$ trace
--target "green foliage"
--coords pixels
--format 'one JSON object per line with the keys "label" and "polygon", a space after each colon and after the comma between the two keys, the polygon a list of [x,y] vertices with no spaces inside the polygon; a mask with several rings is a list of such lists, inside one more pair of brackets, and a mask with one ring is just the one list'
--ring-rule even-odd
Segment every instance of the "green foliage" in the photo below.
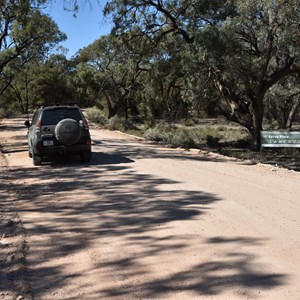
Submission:
{"label": "green foliage", "polygon": [[19,58],[30,60],[34,55],[43,54],[49,50],[60,41],[66,39],[65,34],[61,33],[55,23],[46,15],[41,12],[41,5],[48,1],[44,0],[39,0],[17,1],[5,0],[0,2],[0,72],[12,61]]}
{"label": "green foliage", "polygon": [[136,129],[136,126],[130,121],[116,115],[116,116],[113,117],[109,119],[106,125],[107,128],[111,130],[127,131]]}
{"label": "green foliage", "polygon": [[206,144],[211,145],[212,143],[217,144],[218,140],[219,142],[222,137],[224,136],[220,134],[220,130],[216,127],[213,127],[209,125],[202,125],[193,129],[193,135],[195,140],[200,144],[204,145]]}
{"label": "green foliage", "polygon": [[206,142],[208,146],[214,148],[219,146],[220,139],[219,137],[215,137],[211,135],[207,135],[206,138]]}
{"label": "green foliage", "polygon": [[1,82],[7,81],[7,88],[2,93],[0,102],[5,102],[8,107],[13,107],[18,112],[26,113],[30,109],[42,105],[60,103],[69,103],[74,102],[73,96],[74,92],[74,88],[71,81],[71,68],[65,56],[56,54],[58,55],[52,55],[46,60],[38,57],[29,61],[24,66],[21,60],[17,59],[8,66],[6,66],[4,76],[8,76]]}
{"label": "green foliage", "polygon": [[291,76],[286,78],[270,88],[266,95],[266,119],[270,122],[275,119],[273,128],[290,128],[294,120],[300,122],[300,109],[296,109],[300,106],[300,89],[299,84],[300,80],[299,76]]}
{"label": "green foliage", "polygon": [[[66,35],[60,31],[57,25],[48,15],[44,14],[41,10],[48,1],[44,0],[35,0],[17,1],[5,0],[0,2],[0,104],[3,110],[8,114],[13,111],[16,112],[26,112],[30,106],[34,106],[39,100],[40,95],[43,99],[47,96],[54,93],[59,94],[60,87],[64,84],[63,80],[57,80],[55,86],[51,85],[51,76],[49,71],[47,82],[48,88],[48,92],[43,95],[37,92],[41,87],[41,82],[39,82],[37,76],[40,80],[40,66],[46,57],[60,41],[66,40]],[[60,73],[62,79],[64,72],[61,67]]]}
{"label": "green foliage", "polygon": [[223,125],[219,125],[220,121],[216,120],[216,125],[210,125],[209,123],[197,125],[190,127],[182,125],[173,125],[166,123],[159,123],[154,127],[146,130],[143,135],[145,139],[170,145],[173,147],[179,147],[187,149],[192,148],[206,147],[207,146],[211,148],[227,147],[227,146],[239,148],[244,148],[249,145],[249,135],[242,127],[236,126],[231,126],[226,123]]}
{"label": "green foliage", "polygon": [[197,146],[195,142],[190,133],[190,131],[185,128],[176,126],[175,125],[165,124],[163,123],[158,125],[153,128],[149,129],[145,132],[143,136],[145,139],[170,145],[173,147],[181,147],[186,149],[193,148],[197,148]]}
{"label": "green foliage", "polygon": [[176,127],[168,124],[160,123],[153,128],[149,128],[143,135],[145,139],[157,142],[161,142],[163,143],[170,144],[171,142],[171,140],[175,130],[176,130]]}
{"label": "green foliage", "polygon": [[2,107],[0,109],[0,120],[4,118],[6,118],[14,116],[15,113],[12,108]]}
{"label": "green foliage", "polygon": [[197,148],[197,145],[191,135],[189,130],[179,127],[174,133],[171,138],[170,142],[173,147],[180,147],[185,149],[196,148]]}
{"label": "green foliage", "polygon": [[108,121],[107,117],[104,115],[103,111],[98,108],[94,106],[95,107],[89,108],[88,107],[85,111],[85,114],[89,121],[93,122],[102,126],[106,125]]}
{"label": "green foliage", "polygon": [[125,125],[124,127],[125,122],[126,121],[118,116],[113,116],[115,117],[110,118],[107,123],[107,128],[111,130],[118,130],[122,131],[125,130]]}
{"label": "green foliage", "polygon": [[187,118],[189,119],[184,120],[184,125],[190,127],[195,125],[195,121],[191,118]]}
{"label": "green foliage", "polygon": [[142,100],[150,106],[152,115],[170,120],[180,117],[177,112],[184,111],[190,113],[191,109],[203,109],[212,113],[222,113],[229,119],[246,127],[252,135],[253,145],[257,147],[259,142],[259,132],[262,127],[265,94],[275,84],[284,78],[300,71],[300,57],[299,43],[296,37],[299,35],[300,7],[299,1],[268,0],[200,1],[185,0],[181,1],[124,1],[110,0],[105,8],[105,13],[111,16],[115,24],[114,33],[119,36],[130,35],[130,42],[145,37],[152,42],[148,53],[151,72],[149,77],[145,76],[147,84]]}

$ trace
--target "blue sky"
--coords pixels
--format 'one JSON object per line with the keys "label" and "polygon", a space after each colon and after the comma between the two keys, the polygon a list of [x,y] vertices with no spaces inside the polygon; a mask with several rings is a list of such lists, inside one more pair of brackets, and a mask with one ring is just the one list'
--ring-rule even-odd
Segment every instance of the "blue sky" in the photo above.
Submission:
{"label": "blue sky", "polygon": [[64,9],[62,0],[58,0],[52,2],[44,11],[57,23],[61,31],[67,34],[68,40],[60,44],[69,50],[67,57],[71,58],[78,50],[92,43],[93,41],[101,36],[110,33],[111,25],[108,20],[104,18],[102,11],[105,1],[90,0],[92,7],[87,3],[85,5],[83,0],[79,1],[81,6],[75,18],[72,12],[65,11]]}

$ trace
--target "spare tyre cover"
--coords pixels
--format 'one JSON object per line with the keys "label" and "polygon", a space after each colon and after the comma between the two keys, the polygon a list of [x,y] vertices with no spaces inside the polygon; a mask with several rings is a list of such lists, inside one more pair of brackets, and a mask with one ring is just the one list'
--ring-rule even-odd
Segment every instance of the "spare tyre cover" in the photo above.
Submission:
{"label": "spare tyre cover", "polygon": [[80,138],[81,133],[80,126],[76,120],[72,119],[63,119],[56,125],[55,130],[55,136],[57,140],[66,145],[71,145],[76,143]]}

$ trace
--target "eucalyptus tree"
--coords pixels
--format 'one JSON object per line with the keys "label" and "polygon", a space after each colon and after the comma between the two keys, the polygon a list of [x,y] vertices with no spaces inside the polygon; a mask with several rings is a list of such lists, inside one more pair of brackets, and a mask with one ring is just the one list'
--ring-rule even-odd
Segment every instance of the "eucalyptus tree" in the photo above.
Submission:
{"label": "eucalyptus tree", "polygon": [[74,100],[82,106],[87,106],[89,107],[96,106],[98,95],[99,87],[95,78],[95,69],[83,62],[81,62],[76,56],[76,64],[74,72],[74,76],[72,76],[72,83],[74,87],[75,94],[74,95]]}
{"label": "eucalyptus tree", "polygon": [[140,81],[143,86],[142,101],[144,108],[151,112],[151,116],[154,118],[163,118],[171,121],[177,119],[188,117],[189,111],[192,105],[188,96],[188,92],[189,88],[188,83],[190,79],[190,72],[184,65],[183,57],[185,53],[186,44],[180,43],[176,38],[166,37],[166,41],[163,41],[148,53],[148,72],[144,73]]}
{"label": "eucalyptus tree", "polygon": [[[110,15],[115,25],[113,29],[112,33],[118,35],[126,31],[131,31],[137,24],[142,33],[154,42],[158,43],[167,35],[177,35],[182,37],[185,42],[190,43],[194,43],[194,38],[191,30],[195,26],[202,26],[206,23],[206,18],[211,18],[211,14],[223,18],[223,9],[220,8],[227,2],[222,0],[206,0],[202,1],[192,0],[121,0],[112,0],[107,2],[104,11],[104,15]],[[211,19],[213,23],[215,21]]]}
{"label": "eucalyptus tree", "polygon": [[230,107],[229,118],[245,126],[252,134],[253,147],[257,149],[260,141],[259,136],[262,126],[264,111],[264,101],[267,91],[278,82],[291,75],[300,72],[300,54],[298,41],[300,16],[300,5],[298,1],[285,1],[281,0],[273,1],[256,1],[236,1],[236,16],[227,19],[217,28],[213,26],[207,26],[203,32],[199,42],[203,45],[203,59],[207,66],[210,77]]}
{"label": "eucalyptus tree", "polygon": [[262,126],[264,111],[264,101],[266,92],[279,81],[288,76],[300,72],[299,41],[300,3],[296,0],[217,0],[207,1],[185,0],[112,0],[105,6],[105,13],[112,16],[115,26],[113,33],[117,35],[126,32],[138,25],[142,33],[156,45],[168,35],[179,37],[194,49],[193,53],[224,101],[228,109],[222,109],[228,118],[245,126],[252,135],[252,148],[259,149],[259,134]]}
{"label": "eucalyptus tree", "polygon": [[5,107],[14,106],[13,100],[20,105],[16,105],[24,111],[27,110],[29,99],[28,89],[30,80],[31,82],[35,73],[31,71],[31,67],[27,69],[26,65],[32,60],[40,60],[44,57],[61,41],[66,39],[66,35],[59,30],[57,24],[48,16],[42,13],[41,10],[48,2],[44,0],[26,0],[22,1],[12,0],[4,0],[0,2],[0,94],[2,94],[9,88],[8,94],[11,94]]}
{"label": "eucalyptus tree", "polygon": [[300,109],[299,111],[300,103],[300,78],[298,75],[288,77],[283,80],[279,81],[276,85],[272,86],[266,94],[267,117],[272,120],[277,120],[278,128],[283,129],[291,129],[294,120],[300,120]]}
{"label": "eucalyptus tree", "polygon": [[20,66],[22,61],[16,59],[9,64],[13,76],[9,79],[7,89],[2,93],[1,101],[5,101],[8,109],[12,109],[26,113],[31,109],[38,105],[73,102],[75,95],[75,89],[72,83],[73,71],[73,67],[64,55],[60,54],[52,54],[46,59],[42,57],[37,57],[33,58],[24,65]]}
{"label": "eucalyptus tree", "polygon": [[[36,97],[35,101],[38,101],[40,105],[45,104],[54,104],[69,103],[74,102],[75,94],[75,88],[73,84],[74,68],[72,61],[69,61],[64,54],[51,54],[48,58],[41,61],[36,67],[36,75],[33,81],[34,87],[35,92],[36,90]],[[34,64],[32,67],[34,72]]]}
{"label": "eucalyptus tree", "polygon": [[[82,71],[92,73],[92,79],[89,79],[89,85],[97,89],[98,97],[105,97],[109,118],[117,114],[123,114],[127,119],[129,110],[137,110],[136,95],[140,87],[138,80],[142,72],[147,71],[147,62],[144,54],[145,48],[142,41],[138,44],[128,46],[123,36],[117,37],[110,35],[101,37],[92,44],[80,51],[80,61],[88,66],[86,67],[80,67],[81,71],[77,75],[82,77]],[[129,40],[129,35],[126,36]]]}
{"label": "eucalyptus tree", "polygon": [[45,45],[50,48],[58,42],[66,38],[58,29],[56,23],[46,15],[42,13],[40,9],[46,4],[47,0],[26,0],[22,1],[14,0],[2,0],[0,3],[0,72],[2,72],[4,67],[11,61],[27,53],[31,49],[35,48],[35,51],[45,51]]}
{"label": "eucalyptus tree", "polygon": [[21,62],[17,59],[15,59],[6,66],[2,75],[6,80],[3,84],[6,87],[1,96],[1,102],[5,102],[6,106],[6,110],[10,111],[26,113],[28,111],[30,100],[34,98],[34,90],[32,87],[32,82],[36,76],[37,72],[36,68],[32,69],[32,63],[23,66]]}

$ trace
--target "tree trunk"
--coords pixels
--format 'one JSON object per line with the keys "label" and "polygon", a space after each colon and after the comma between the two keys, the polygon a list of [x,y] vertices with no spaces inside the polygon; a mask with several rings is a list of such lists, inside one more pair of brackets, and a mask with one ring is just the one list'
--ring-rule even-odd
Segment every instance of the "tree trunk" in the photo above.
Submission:
{"label": "tree trunk", "polygon": [[113,102],[112,98],[108,93],[104,93],[107,102],[108,112],[108,118],[110,118],[114,117],[118,113],[120,109],[124,109],[125,111],[125,107],[127,110],[126,97],[127,96],[120,96],[115,104],[111,103]]}
{"label": "tree trunk", "polygon": [[263,114],[264,110],[263,101],[263,96],[259,96],[259,97],[252,101],[253,115],[253,126],[251,132],[250,132],[252,137],[251,142],[251,149],[255,151],[259,151],[260,147],[260,131],[262,130]]}
{"label": "tree trunk", "polygon": [[291,110],[290,111],[286,124],[286,128],[291,129],[294,118],[297,110],[300,105],[300,98],[298,98],[294,103]]}
{"label": "tree trunk", "polygon": [[281,129],[285,129],[286,127],[286,123],[287,121],[285,113],[285,109],[282,105],[278,105],[277,108],[277,116],[278,128]]}
{"label": "tree trunk", "polygon": [[116,112],[117,111],[113,108],[110,97],[108,94],[109,93],[104,93],[104,95],[106,99],[108,110],[108,118],[110,118],[114,116],[115,116]]}

